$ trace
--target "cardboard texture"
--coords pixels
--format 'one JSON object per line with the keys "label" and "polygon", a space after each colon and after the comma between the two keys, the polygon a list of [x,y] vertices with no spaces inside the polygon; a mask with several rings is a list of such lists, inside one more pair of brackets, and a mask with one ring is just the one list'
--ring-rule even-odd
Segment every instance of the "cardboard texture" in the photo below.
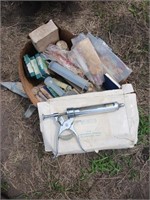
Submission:
{"label": "cardboard texture", "polygon": [[[139,122],[139,118],[136,99],[136,95],[133,91],[132,84],[127,84],[123,86],[123,89],[112,90],[110,91],[96,92],[77,95],[62,97],[51,99],[47,102],[38,103],[38,109],[40,121],[40,127],[43,137],[45,147],[45,151],[51,151],[55,152],[56,142],[56,137],[58,133],[59,129],[59,125],[54,118],[42,119],[42,114],[49,115],[47,114],[60,113],[65,112],[67,108],[74,107],[78,107],[94,105],[113,102],[124,103],[125,106],[114,112],[85,116],[76,117],[74,121],[74,127],[79,136],[81,143],[83,147],[88,153],[93,151],[97,152],[104,149],[113,149],[132,148],[137,142],[138,126]],[[65,140],[59,139],[58,155],[68,154],[79,153],[83,153],[78,144],[74,136],[71,140]],[[69,133],[68,129],[64,134]]]}
{"label": "cardboard texture", "polygon": [[29,34],[29,36],[31,39],[34,46],[38,52],[43,52],[50,43],[52,44],[56,43],[59,39],[59,34],[57,26],[56,26],[52,20],[51,20],[46,24],[44,24],[33,31]]}

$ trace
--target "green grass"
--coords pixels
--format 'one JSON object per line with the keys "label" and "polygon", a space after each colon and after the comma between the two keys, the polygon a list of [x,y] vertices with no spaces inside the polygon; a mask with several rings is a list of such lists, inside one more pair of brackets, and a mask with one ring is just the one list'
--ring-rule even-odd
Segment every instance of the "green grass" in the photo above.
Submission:
{"label": "green grass", "polygon": [[148,10],[149,6],[149,1],[141,1],[143,2],[139,2],[138,7],[135,3],[131,3],[131,4],[128,8],[129,12],[131,12],[134,17],[138,19],[142,17],[145,21],[147,23],[149,23],[149,8]]}
{"label": "green grass", "polygon": [[117,162],[114,159],[113,155],[109,155],[105,154],[104,155],[100,155],[99,157],[94,159],[90,161],[90,166],[89,168],[84,170],[82,168],[81,173],[80,181],[81,179],[81,181],[86,179],[93,174],[98,173],[100,173],[110,175],[112,176],[118,174],[122,169],[121,165]]}
{"label": "green grass", "polygon": [[80,180],[81,181],[85,180],[89,178],[91,174],[90,175],[90,170],[88,169],[81,169],[81,173]]}
{"label": "green grass", "polygon": [[7,182],[2,182],[1,185],[1,192],[7,192],[9,188],[9,186]]}
{"label": "green grass", "polygon": [[135,169],[133,169],[130,171],[129,178],[131,180],[138,180],[139,178],[139,171]]}
{"label": "green grass", "polygon": [[62,186],[59,182],[60,181],[56,181],[52,183],[51,182],[51,186],[52,190],[59,192],[64,192],[65,191],[65,187]]}
{"label": "green grass", "polygon": [[44,192],[36,191],[32,193],[32,197],[36,197],[38,199],[44,194],[42,193]]}
{"label": "green grass", "polygon": [[134,167],[134,163],[133,160],[134,162],[133,158],[134,159],[133,155],[130,155],[126,156],[122,156],[121,158],[122,162],[121,162],[124,167],[124,171],[125,169],[129,170],[130,168],[130,171],[128,175],[129,180],[138,180],[139,178],[139,171],[133,168]]}
{"label": "green grass", "polygon": [[[81,169],[81,173],[80,180],[82,181],[89,178],[92,174],[99,173],[106,174],[112,176],[117,174],[123,170],[123,168],[131,168],[133,164],[133,157],[131,156],[122,156],[121,161],[119,158],[118,161],[114,160],[115,155],[115,151],[111,151],[114,152],[110,155],[104,154],[90,161],[90,167],[87,169]],[[139,143],[141,143],[145,145],[148,143],[148,139],[147,137],[149,133],[149,120],[148,116],[144,114],[143,110],[139,108],[139,112],[140,118],[139,127],[138,134],[139,132],[138,138],[139,136]],[[134,168],[130,173],[128,177],[132,180],[136,178],[138,173]]]}
{"label": "green grass", "polygon": [[140,118],[139,125],[138,133],[139,143],[145,143],[143,144],[147,143],[146,144],[148,143],[148,139],[147,137],[145,142],[145,136],[146,136],[148,135],[150,131],[149,124],[149,116],[144,114],[142,110],[140,108],[139,110],[139,114]]}
{"label": "green grass", "polygon": [[138,8],[133,4],[131,4],[128,8],[128,9],[133,15],[135,18],[138,14]]}
{"label": "green grass", "polygon": [[122,159],[124,163],[127,167],[131,167],[133,163],[133,160],[131,156],[122,156]]}
{"label": "green grass", "polygon": [[119,164],[115,161],[114,161],[112,157],[107,155],[102,155],[104,156],[101,156],[97,159],[92,160],[91,162],[91,166],[90,173],[92,173],[92,174],[97,172],[106,173],[111,175],[115,175],[119,173],[120,172],[122,168],[121,168],[120,164]]}
{"label": "green grass", "polygon": [[[45,192],[46,193],[48,194],[51,190],[51,192],[58,192],[62,193],[67,191],[67,189],[58,182],[60,181],[55,181],[51,183],[50,183],[46,186],[44,190],[40,191],[35,191],[30,193],[24,194],[22,194],[16,197],[16,199],[31,199],[29,198],[36,199],[41,199],[41,196],[43,196]],[[50,191],[48,185],[49,185],[51,189]]]}

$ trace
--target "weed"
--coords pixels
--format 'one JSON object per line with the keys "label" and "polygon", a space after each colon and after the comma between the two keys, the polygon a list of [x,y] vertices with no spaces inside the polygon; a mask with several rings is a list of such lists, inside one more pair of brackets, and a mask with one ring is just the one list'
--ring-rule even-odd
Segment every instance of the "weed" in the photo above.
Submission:
{"label": "weed", "polygon": [[138,13],[137,9],[134,4],[130,4],[132,5],[127,9],[134,15],[132,16],[136,17]]}
{"label": "weed", "polygon": [[82,181],[86,179],[90,176],[89,170],[85,170],[81,169],[81,172],[80,181]]}
{"label": "weed", "polygon": [[149,24],[149,8],[148,10],[149,6],[149,1],[142,1],[144,2],[140,2],[140,3],[137,7],[135,4],[131,4],[128,8],[128,9],[132,14],[135,18],[139,18],[143,17],[143,18],[147,24],[148,22]]}
{"label": "weed", "polygon": [[124,157],[122,157],[122,159],[127,166],[130,167],[132,166],[132,161],[133,163],[132,157],[128,156]]}
{"label": "weed", "polygon": [[43,195],[43,193],[39,191],[34,192],[32,193],[32,197],[39,198]]}
{"label": "weed", "polygon": [[60,192],[64,192],[65,190],[65,188],[58,182],[60,181],[56,181],[52,183],[51,182],[51,186],[52,190]]}
{"label": "weed", "polygon": [[130,171],[129,178],[130,180],[134,180],[139,178],[139,172],[137,170],[133,169]]}
{"label": "weed", "polygon": [[144,142],[144,136],[149,134],[149,119],[148,115],[145,115],[141,109],[139,109],[139,113],[140,117],[139,126],[138,132],[139,136],[139,143]]}
{"label": "weed", "polygon": [[149,1],[143,1],[142,3],[142,7],[144,18],[144,19],[148,24],[149,22],[149,4],[150,6]]}
{"label": "weed", "polygon": [[1,191],[3,192],[7,192],[9,188],[9,186],[7,182],[2,182],[1,185]]}
{"label": "weed", "polygon": [[118,163],[114,161],[112,157],[110,156],[102,155],[104,156],[101,156],[97,159],[95,159],[91,161],[91,166],[90,173],[92,174],[98,172],[105,173],[109,173],[107,174],[113,175],[117,174],[121,171],[121,167]]}

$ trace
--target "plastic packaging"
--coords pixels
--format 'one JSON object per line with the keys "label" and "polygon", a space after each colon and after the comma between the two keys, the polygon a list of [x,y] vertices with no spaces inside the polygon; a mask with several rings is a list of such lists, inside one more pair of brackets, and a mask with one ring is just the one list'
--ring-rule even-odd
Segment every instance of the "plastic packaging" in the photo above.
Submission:
{"label": "plastic packaging", "polygon": [[69,85],[65,83],[54,78],[53,77],[53,81],[60,87],[64,90],[67,91],[71,91],[72,89],[73,88]]}
{"label": "plastic packaging", "polygon": [[56,94],[57,93],[59,96],[63,96],[65,93],[54,81],[52,77],[48,76],[50,77],[47,77],[44,81],[45,85],[46,85],[54,90]]}
{"label": "plastic packaging", "polygon": [[98,54],[100,59],[104,65],[104,69],[105,73],[107,73],[111,75],[117,82],[120,82],[126,80],[129,75],[131,74],[132,70],[127,67],[121,60],[119,57],[114,54],[108,46],[102,39],[94,37],[91,33],[88,33],[87,36],[89,38]]}
{"label": "plastic packaging", "polygon": [[86,63],[84,59],[79,53],[76,49],[72,49],[72,53],[74,54],[74,58],[78,64],[79,67],[80,65],[80,67],[83,71],[85,76],[93,83],[95,83],[91,73],[90,72]]}
{"label": "plastic packaging", "polygon": [[54,45],[49,45],[46,50],[43,54],[45,58],[51,60],[51,61],[55,61],[57,62],[68,69],[74,73],[79,75],[82,76],[83,76],[83,73],[75,64],[70,61],[67,54],[68,52],[59,48],[58,46]]}
{"label": "plastic packaging", "polygon": [[44,89],[48,92],[55,98],[55,97],[59,97],[59,95],[51,88],[47,86],[44,86]]}
{"label": "plastic packaging", "polygon": [[102,84],[104,80],[103,64],[100,59],[94,47],[89,39],[89,38],[86,37],[85,39],[79,41],[74,43],[75,44],[72,48],[71,51],[75,51],[74,52],[76,56],[76,59],[87,77],[91,81],[92,81],[99,89]]}
{"label": "plastic packaging", "polygon": [[74,46],[81,41],[86,38],[86,35],[84,33],[80,33],[79,35],[71,39],[71,41],[73,45]]}
{"label": "plastic packaging", "polygon": [[55,62],[51,62],[49,65],[49,69],[53,71],[63,77],[67,80],[68,80],[76,85],[82,89],[82,90],[87,91],[89,86],[89,85],[88,81],[75,74],[71,71],[67,69],[59,64]]}
{"label": "plastic packaging", "polygon": [[34,77],[35,75],[35,73],[30,60],[29,56],[27,55],[28,54],[24,55],[23,59],[24,57],[24,61],[26,65],[26,66],[31,77]]}
{"label": "plastic packaging", "polygon": [[37,79],[41,78],[42,76],[42,75],[38,67],[37,61],[36,60],[34,56],[33,56],[30,58],[31,62],[33,68]]}
{"label": "plastic packaging", "polygon": [[36,60],[38,64],[40,71],[42,75],[49,74],[48,67],[46,63],[42,57],[41,58],[40,54],[36,54],[36,56],[35,54]]}

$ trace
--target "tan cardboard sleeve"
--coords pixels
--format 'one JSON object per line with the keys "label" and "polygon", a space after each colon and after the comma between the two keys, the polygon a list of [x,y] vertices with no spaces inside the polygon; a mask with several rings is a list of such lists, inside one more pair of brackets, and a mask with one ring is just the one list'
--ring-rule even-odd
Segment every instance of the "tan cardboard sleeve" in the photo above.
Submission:
{"label": "tan cardboard sleeve", "polygon": [[[51,151],[55,152],[56,143],[56,139],[59,129],[59,125],[54,118],[49,118],[45,120],[42,119],[42,114],[63,113],[68,107],[78,107],[94,105],[112,102],[124,103],[125,106],[114,112],[85,116],[76,117],[74,121],[74,127],[79,136],[81,143],[83,147],[88,153],[93,151],[97,152],[104,149],[114,149],[133,148],[137,141],[139,118],[137,106],[136,95],[133,91],[132,84],[127,84],[123,85],[123,89],[89,93],[77,95],[62,97],[51,99],[47,102],[38,103],[38,109],[40,121],[40,127],[43,137],[45,147],[45,151]],[[74,136],[71,140],[65,140],[59,139],[59,155],[67,154],[80,153],[84,152],[80,148]]]}

